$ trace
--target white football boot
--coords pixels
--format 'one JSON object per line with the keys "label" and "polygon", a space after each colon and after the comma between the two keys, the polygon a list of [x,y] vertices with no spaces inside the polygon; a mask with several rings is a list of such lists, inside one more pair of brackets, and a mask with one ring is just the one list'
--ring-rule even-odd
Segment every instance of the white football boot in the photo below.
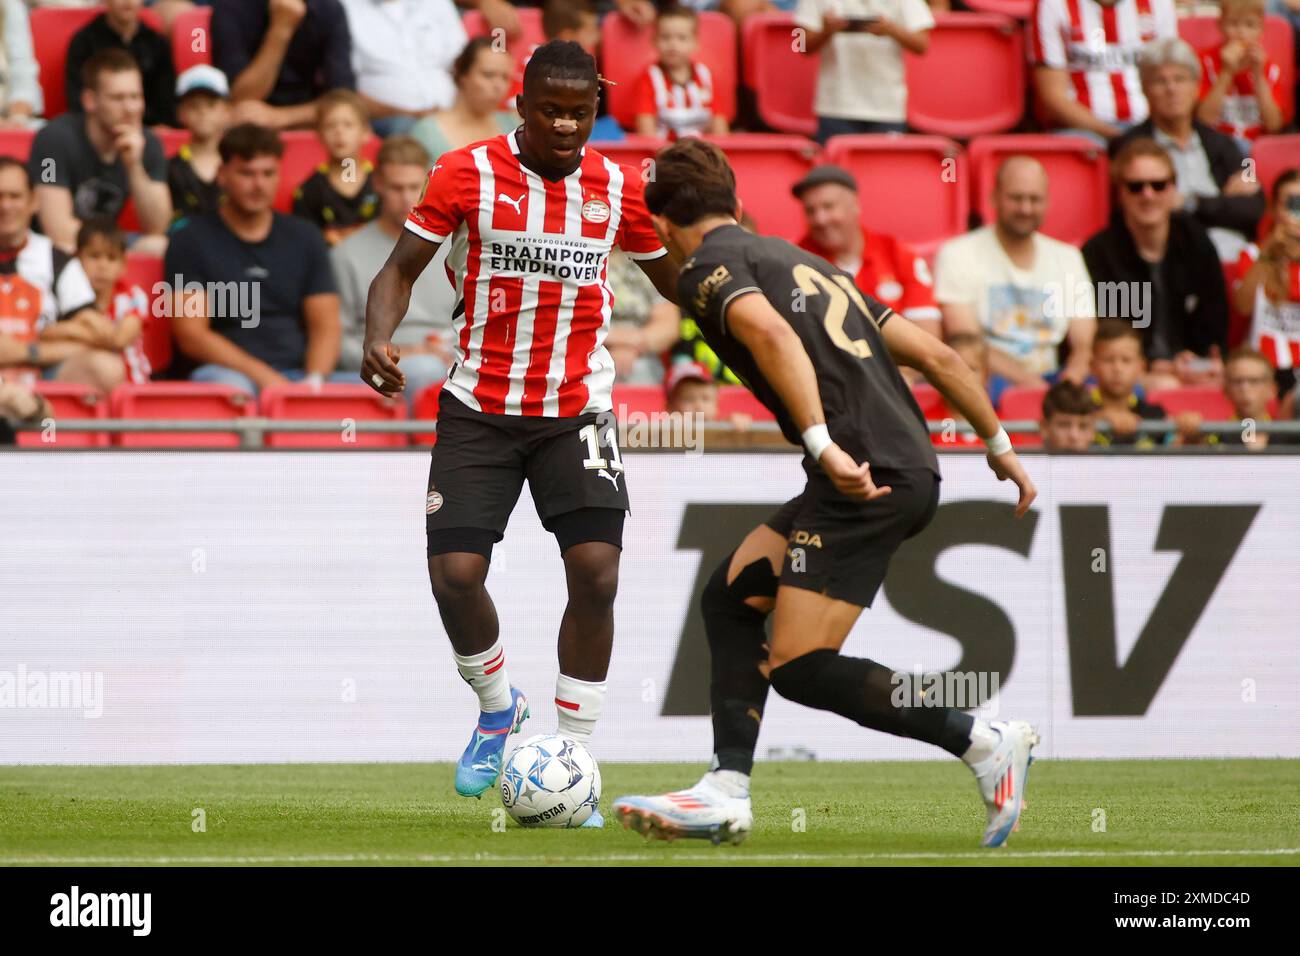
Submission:
{"label": "white football boot", "polygon": [[990,725],[1001,733],[1001,740],[992,754],[984,760],[971,766],[988,810],[988,824],[982,839],[982,846],[990,848],[1002,846],[1017,824],[1022,807],[1029,765],[1033,763],[1032,748],[1041,741],[1031,724],[1024,721],[1014,720],[1007,722],[994,722]]}
{"label": "white football boot", "polygon": [[686,790],[655,796],[623,796],[613,802],[614,812],[625,828],[635,830],[647,837],[671,841],[678,838],[710,839],[715,845],[725,842],[736,844],[744,840],[754,824],[749,796],[738,797],[730,795],[710,781],[707,774],[695,786]]}

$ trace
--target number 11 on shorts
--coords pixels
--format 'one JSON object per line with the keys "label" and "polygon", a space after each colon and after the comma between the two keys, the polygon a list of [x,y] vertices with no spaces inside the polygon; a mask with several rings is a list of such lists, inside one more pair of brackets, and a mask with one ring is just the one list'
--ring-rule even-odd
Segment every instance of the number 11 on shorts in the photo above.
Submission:
{"label": "number 11 on shorts", "polygon": [[613,426],[607,426],[604,433],[605,445],[612,457],[608,460],[601,456],[599,424],[593,423],[583,426],[579,431],[579,438],[586,442],[588,455],[583,464],[587,470],[607,470],[613,473],[620,473],[624,471]]}

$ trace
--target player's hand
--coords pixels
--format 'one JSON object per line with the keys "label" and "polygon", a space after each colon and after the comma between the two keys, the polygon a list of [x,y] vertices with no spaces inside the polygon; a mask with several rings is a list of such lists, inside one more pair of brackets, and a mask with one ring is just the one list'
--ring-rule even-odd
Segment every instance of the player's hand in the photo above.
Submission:
{"label": "player's hand", "polygon": [[869,501],[890,494],[893,488],[887,486],[876,486],[871,478],[869,464],[865,462],[859,464],[837,445],[833,444],[824,450],[819,460],[819,464],[831,480],[839,492],[852,499],[862,501]]}
{"label": "player's hand", "polygon": [[1037,496],[1037,490],[1019,460],[1013,449],[996,456],[988,454],[986,458],[991,469],[999,481],[1012,480],[1019,490],[1019,499],[1015,512],[1017,519],[1026,513]]}
{"label": "player's hand", "polygon": [[370,387],[386,397],[401,392],[405,387],[405,377],[398,367],[400,356],[399,348],[389,341],[371,343],[366,347],[360,375],[363,381]]}

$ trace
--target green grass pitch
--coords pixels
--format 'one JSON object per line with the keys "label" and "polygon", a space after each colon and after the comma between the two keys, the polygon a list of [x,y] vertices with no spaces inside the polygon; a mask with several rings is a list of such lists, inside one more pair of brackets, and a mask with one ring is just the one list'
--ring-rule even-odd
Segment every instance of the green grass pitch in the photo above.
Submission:
{"label": "green grass pitch", "polygon": [[[387,864],[776,865],[1300,865],[1300,761],[1040,761],[1033,766],[1021,828],[1001,851],[978,848],[984,815],[971,774],[956,761],[915,763],[760,763],[755,772],[755,830],[741,847],[714,847],[703,841],[647,842],[609,819],[603,831],[522,830],[511,822],[504,827],[495,791],[476,801],[453,794],[451,764],[288,765],[0,768],[0,865],[258,864],[269,865]],[[613,797],[629,792],[659,792],[688,785],[697,779],[701,765],[611,763],[603,767],[602,809],[608,818]],[[207,832],[194,832],[200,818]]]}

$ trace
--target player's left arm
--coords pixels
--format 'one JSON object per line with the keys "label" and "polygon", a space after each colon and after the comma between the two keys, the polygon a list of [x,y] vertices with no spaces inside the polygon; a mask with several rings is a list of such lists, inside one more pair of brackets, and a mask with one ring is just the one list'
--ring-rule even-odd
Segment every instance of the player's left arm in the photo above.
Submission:
{"label": "player's left arm", "polygon": [[675,305],[679,304],[677,285],[680,263],[669,251],[666,255],[651,259],[636,259],[636,263],[651,281],[659,293]]}
{"label": "player's left arm", "polygon": [[[981,438],[988,442],[1003,433],[994,409],[982,384],[974,373],[950,346],[912,324],[895,313],[880,328],[885,344],[895,361],[921,371],[950,404],[969,421]],[[1018,487],[1020,496],[1016,511],[1017,518],[1026,513],[1036,496],[1036,489],[1013,450],[1009,448],[998,454],[988,453],[988,463],[999,480],[1012,480]]]}

